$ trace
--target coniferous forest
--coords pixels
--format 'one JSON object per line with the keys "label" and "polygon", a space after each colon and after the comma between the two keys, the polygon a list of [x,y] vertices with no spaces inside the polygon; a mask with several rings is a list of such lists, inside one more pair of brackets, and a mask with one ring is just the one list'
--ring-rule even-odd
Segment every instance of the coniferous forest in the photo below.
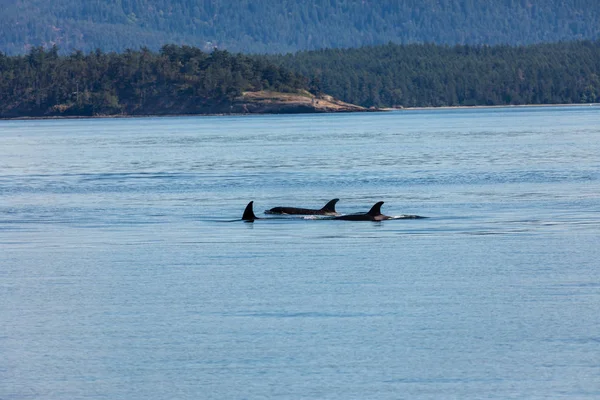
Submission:
{"label": "coniferous forest", "polygon": [[546,104],[600,102],[600,42],[579,41],[575,42],[521,46],[472,46],[468,45],[446,46],[428,44],[418,45],[389,45],[344,50],[334,49],[305,52],[268,58],[308,78],[313,91],[322,91],[348,102],[368,107],[400,106],[405,107]]}
{"label": "coniferous forest", "polygon": [[85,54],[79,50],[67,55],[61,55],[57,46],[47,50],[38,46],[23,56],[10,56],[0,53],[0,117],[34,116],[176,114],[223,112],[244,91],[268,90],[293,93],[306,89],[317,95],[328,94],[347,102],[369,107],[407,107],[587,103],[600,102],[600,42],[581,41],[513,47],[504,45],[490,46],[397,45],[393,44],[344,50],[336,49],[305,52],[278,56],[233,54],[218,49],[208,53],[194,47],[167,45],[157,52],[145,49],[120,53],[105,53],[99,50]]}

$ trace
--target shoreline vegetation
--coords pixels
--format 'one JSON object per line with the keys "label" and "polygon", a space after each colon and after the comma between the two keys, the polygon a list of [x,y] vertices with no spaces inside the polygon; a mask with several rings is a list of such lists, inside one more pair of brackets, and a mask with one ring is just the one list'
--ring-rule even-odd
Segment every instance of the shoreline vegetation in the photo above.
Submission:
{"label": "shoreline vegetation", "polygon": [[467,107],[586,104],[600,103],[600,42],[583,41],[518,47],[494,46],[387,45],[354,49],[326,50],[276,56],[234,54],[216,49],[209,53],[187,46],[164,45],[158,53],[144,48],[138,51],[128,50],[123,53],[105,53],[99,50],[86,54],[80,51],[63,56],[55,45],[50,49],[35,47],[25,56],[8,56],[0,53],[0,119],[31,118],[266,114],[383,111],[393,109],[433,109]]}

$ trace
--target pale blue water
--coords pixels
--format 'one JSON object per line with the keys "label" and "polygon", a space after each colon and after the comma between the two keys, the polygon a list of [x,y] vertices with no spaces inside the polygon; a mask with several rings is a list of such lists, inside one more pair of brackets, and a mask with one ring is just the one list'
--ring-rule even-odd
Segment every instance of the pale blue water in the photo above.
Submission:
{"label": "pale blue water", "polygon": [[[0,121],[0,399],[418,399],[478,398],[498,399],[600,399],[600,106],[281,116],[160,118],[32,121]],[[337,196],[339,212],[366,212],[376,201],[383,200],[385,215],[418,214],[428,219],[385,221],[381,223],[294,219],[224,222],[240,218],[245,205],[253,199],[257,215],[274,206],[320,207]]]}

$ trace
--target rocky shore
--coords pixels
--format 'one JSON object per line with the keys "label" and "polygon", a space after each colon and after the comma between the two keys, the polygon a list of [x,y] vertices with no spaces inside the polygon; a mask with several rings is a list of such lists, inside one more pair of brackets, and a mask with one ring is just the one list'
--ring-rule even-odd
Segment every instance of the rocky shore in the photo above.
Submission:
{"label": "rocky shore", "polygon": [[254,92],[246,92],[232,101],[224,101],[216,102],[210,99],[183,99],[165,97],[146,102],[143,106],[125,112],[114,114],[78,113],[71,107],[55,107],[45,112],[28,112],[24,110],[15,110],[7,115],[0,115],[0,119],[45,119],[68,118],[100,118],[123,117],[157,116],[201,115],[280,114],[315,113],[356,112],[373,111],[373,110],[338,100],[328,95],[316,96],[306,91],[302,91],[295,93],[287,93],[268,91],[256,91]]}

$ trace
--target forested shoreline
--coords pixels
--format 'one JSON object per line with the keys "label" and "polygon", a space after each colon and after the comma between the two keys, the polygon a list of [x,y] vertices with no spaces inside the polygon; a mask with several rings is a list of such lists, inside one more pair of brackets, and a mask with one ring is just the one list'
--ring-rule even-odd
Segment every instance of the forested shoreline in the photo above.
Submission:
{"label": "forested shoreline", "polygon": [[[354,49],[332,49],[284,55],[243,55],[215,49],[211,53],[187,46],[165,45],[157,53],[146,49],[118,53],[105,53],[99,50],[85,54],[79,50],[63,57],[56,46],[49,49],[34,47],[27,55],[10,56],[0,53],[0,118],[59,116],[202,114],[236,112],[247,107],[240,103],[243,92],[269,91],[321,96],[330,95],[346,102],[366,107],[421,107],[599,103],[600,99],[600,41],[579,41],[562,43],[522,46],[484,46],[400,45],[392,44]],[[291,112],[272,108],[268,112]]]}
{"label": "forested shoreline", "polygon": [[428,44],[416,45],[400,45],[392,44],[354,49],[331,49],[290,54],[283,56],[268,56],[266,58],[309,78],[313,91],[322,91],[348,102],[368,107],[429,107],[452,106],[600,103],[600,41],[577,41],[571,42],[522,46],[468,46],[447,46]]}
{"label": "forested shoreline", "polygon": [[120,53],[105,53],[99,50],[87,54],[77,51],[67,56],[60,56],[56,46],[48,50],[36,46],[25,56],[7,56],[0,53],[0,116],[5,118],[27,116],[90,116],[99,115],[198,114],[227,112],[243,91],[271,90],[281,92],[296,92],[306,88],[305,79],[268,61],[239,54],[233,55],[225,51],[215,50],[209,53],[187,46],[165,45],[158,53],[145,49]]}

